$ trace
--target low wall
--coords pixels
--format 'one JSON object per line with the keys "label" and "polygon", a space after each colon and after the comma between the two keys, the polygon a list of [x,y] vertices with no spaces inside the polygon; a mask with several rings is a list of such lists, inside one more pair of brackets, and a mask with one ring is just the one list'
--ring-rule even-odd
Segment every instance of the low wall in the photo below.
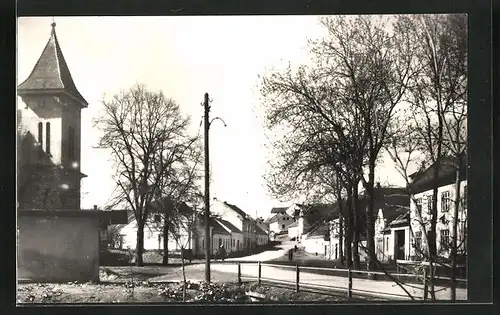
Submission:
{"label": "low wall", "polygon": [[81,210],[64,210],[56,211],[34,210],[19,210],[18,215],[18,264],[18,281],[52,282],[85,281],[99,281],[99,211]]}

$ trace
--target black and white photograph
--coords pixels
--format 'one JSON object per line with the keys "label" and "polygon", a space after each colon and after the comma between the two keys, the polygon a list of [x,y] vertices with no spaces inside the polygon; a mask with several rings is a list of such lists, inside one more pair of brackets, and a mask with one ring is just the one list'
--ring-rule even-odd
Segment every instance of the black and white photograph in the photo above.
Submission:
{"label": "black and white photograph", "polygon": [[360,15],[139,16],[53,16],[21,17],[17,18],[17,305],[54,304],[198,304],[260,304],[387,302],[455,302],[468,300],[468,188],[468,14],[368,14]]}

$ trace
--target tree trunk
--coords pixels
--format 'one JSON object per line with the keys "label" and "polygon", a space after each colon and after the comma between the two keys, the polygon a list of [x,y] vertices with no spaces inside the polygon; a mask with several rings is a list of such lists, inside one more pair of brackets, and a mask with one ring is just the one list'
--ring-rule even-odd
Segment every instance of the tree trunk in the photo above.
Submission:
{"label": "tree trunk", "polygon": [[458,233],[457,229],[458,225],[458,219],[460,203],[460,162],[459,162],[456,170],[455,187],[454,210],[452,221],[453,222],[452,229],[452,243],[450,257],[451,255],[451,282],[450,295],[451,301],[456,301],[456,290],[457,266],[458,238]]}
{"label": "tree trunk", "polygon": [[352,250],[353,232],[354,228],[353,227],[353,221],[352,216],[353,218],[352,209],[352,190],[349,186],[347,189],[347,207],[345,213],[347,221],[346,232],[345,244],[346,250],[346,264],[348,268],[352,268],[353,263],[352,256]]}
{"label": "tree trunk", "polygon": [[185,271],[184,258],[184,247],[181,246],[181,264],[182,268],[183,284],[183,302],[187,301],[186,300],[186,286],[187,284]]}
{"label": "tree trunk", "polygon": [[144,230],[145,224],[142,222],[138,222],[137,225],[137,231],[136,252],[136,265],[139,266],[143,266],[143,256],[142,254],[144,250]]}
{"label": "tree trunk", "polygon": [[339,217],[339,250],[338,248],[339,254],[339,259],[342,265],[344,264],[343,241],[344,243],[344,231],[343,233],[344,227],[344,219],[342,214],[340,214]]}
{"label": "tree trunk", "polygon": [[368,257],[367,264],[367,270],[374,270],[375,250],[375,245],[374,236],[375,232],[374,221],[374,192],[373,194],[374,187],[375,165],[375,159],[370,159],[369,164],[369,180],[365,186],[367,203],[366,212],[366,227],[367,253]]}
{"label": "tree trunk", "polygon": [[358,188],[358,183],[354,183],[352,190],[352,198],[353,214],[354,212],[353,219],[353,228],[354,226],[353,235],[353,261],[354,269],[359,270],[360,268],[359,241],[360,243],[360,222],[359,211]]}
{"label": "tree trunk", "polygon": [[432,300],[436,300],[435,299],[433,264],[434,261],[437,257],[437,245],[436,236],[437,214],[438,192],[438,179],[441,160],[440,157],[440,145],[438,145],[439,149],[438,156],[436,160],[434,169],[433,170],[433,196],[431,214],[431,224],[430,229],[428,233],[428,242],[430,266],[429,291]]}
{"label": "tree trunk", "polygon": [[164,216],[163,233],[163,251],[162,264],[164,265],[168,265],[168,260],[169,256],[168,251],[168,220],[166,216]]}

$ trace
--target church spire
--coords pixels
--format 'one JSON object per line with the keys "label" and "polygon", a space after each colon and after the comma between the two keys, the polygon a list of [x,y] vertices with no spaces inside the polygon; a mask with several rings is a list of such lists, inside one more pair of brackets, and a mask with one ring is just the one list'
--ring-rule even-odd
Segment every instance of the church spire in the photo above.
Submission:
{"label": "church spire", "polygon": [[75,85],[59,44],[56,34],[55,28],[56,24],[54,19],[51,24],[51,35],[40,57],[28,78],[18,86],[18,92],[20,96],[30,94],[34,94],[50,92],[66,94],[77,101],[81,107],[87,107],[88,103],[79,92]]}

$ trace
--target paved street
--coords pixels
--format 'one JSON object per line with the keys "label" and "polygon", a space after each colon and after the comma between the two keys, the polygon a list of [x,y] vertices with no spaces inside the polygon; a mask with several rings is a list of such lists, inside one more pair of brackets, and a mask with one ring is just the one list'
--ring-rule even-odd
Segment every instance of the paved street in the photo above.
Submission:
{"label": "paved street", "polygon": [[[250,278],[256,278],[258,274],[258,265],[256,261],[265,262],[279,257],[285,255],[287,250],[293,247],[293,243],[286,243],[278,246],[279,250],[266,251],[255,255],[245,257],[228,259],[226,263],[212,262],[211,267],[212,280],[216,282],[221,281],[236,281],[238,269],[236,262],[242,262],[241,267],[241,272],[243,280]],[[370,295],[394,299],[406,300],[410,299],[403,289],[395,283],[391,281],[361,279],[353,278],[353,282],[352,287],[354,294]],[[326,286],[340,290],[346,290],[348,285],[348,281],[347,277],[327,275],[322,275],[305,271],[307,267],[301,267],[299,283],[316,286]],[[287,281],[295,283],[296,273],[295,267],[276,267],[263,265],[261,268],[261,276],[264,280]],[[205,264],[194,264],[186,266],[186,276],[188,280],[195,281],[203,279]],[[404,287],[415,299],[422,299],[423,295],[423,289],[421,284],[405,284]],[[180,267],[178,272],[174,274],[158,276],[149,280],[151,281],[168,281],[179,280],[180,273]],[[436,287],[436,296],[438,300],[448,300],[450,294],[449,289],[442,287]],[[457,300],[466,300],[467,296],[467,289],[457,289]]]}
{"label": "paved street", "polygon": [[[379,281],[364,279],[358,279],[354,278],[352,287],[355,293],[375,295],[382,293],[385,295],[391,295],[396,299],[409,299],[406,293],[395,283],[391,281]],[[342,289],[347,289],[348,281],[347,277],[343,277],[327,275],[322,275],[301,271],[300,274],[300,283],[337,288]],[[263,265],[261,271],[262,279],[267,279],[283,281],[295,281],[296,276],[296,272],[294,268],[287,269],[268,266]],[[241,268],[242,276],[253,277],[257,277],[258,273],[258,269],[257,264],[242,264]],[[212,270],[220,272],[237,274],[237,265],[217,264],[211,266]],[[422,285],[413,284],[403,285],[416,299],[421,299],[423,295]],[[436,295],[437,299],[445,300],[449,299],[450,293],[448,289],[441,287],[436,287]],[[467,296],[466,289],[457,289],[457,300],[466,300]],[[193,268],[203,268],[204,266],[197,265]]]}
{"label": "paved street", "polygon": [[248,261],[259,261],[263,262],[272,260],[281,257],[286,254],[287,251],[294,246],[292,243],[288,242],[284,242],[284,243],[276,246],[277,250],[270,250],[262,252],[261,253],[249,256],[234,258],[229,258],[225,260],[228,261],[239,261],[243,262]]}

